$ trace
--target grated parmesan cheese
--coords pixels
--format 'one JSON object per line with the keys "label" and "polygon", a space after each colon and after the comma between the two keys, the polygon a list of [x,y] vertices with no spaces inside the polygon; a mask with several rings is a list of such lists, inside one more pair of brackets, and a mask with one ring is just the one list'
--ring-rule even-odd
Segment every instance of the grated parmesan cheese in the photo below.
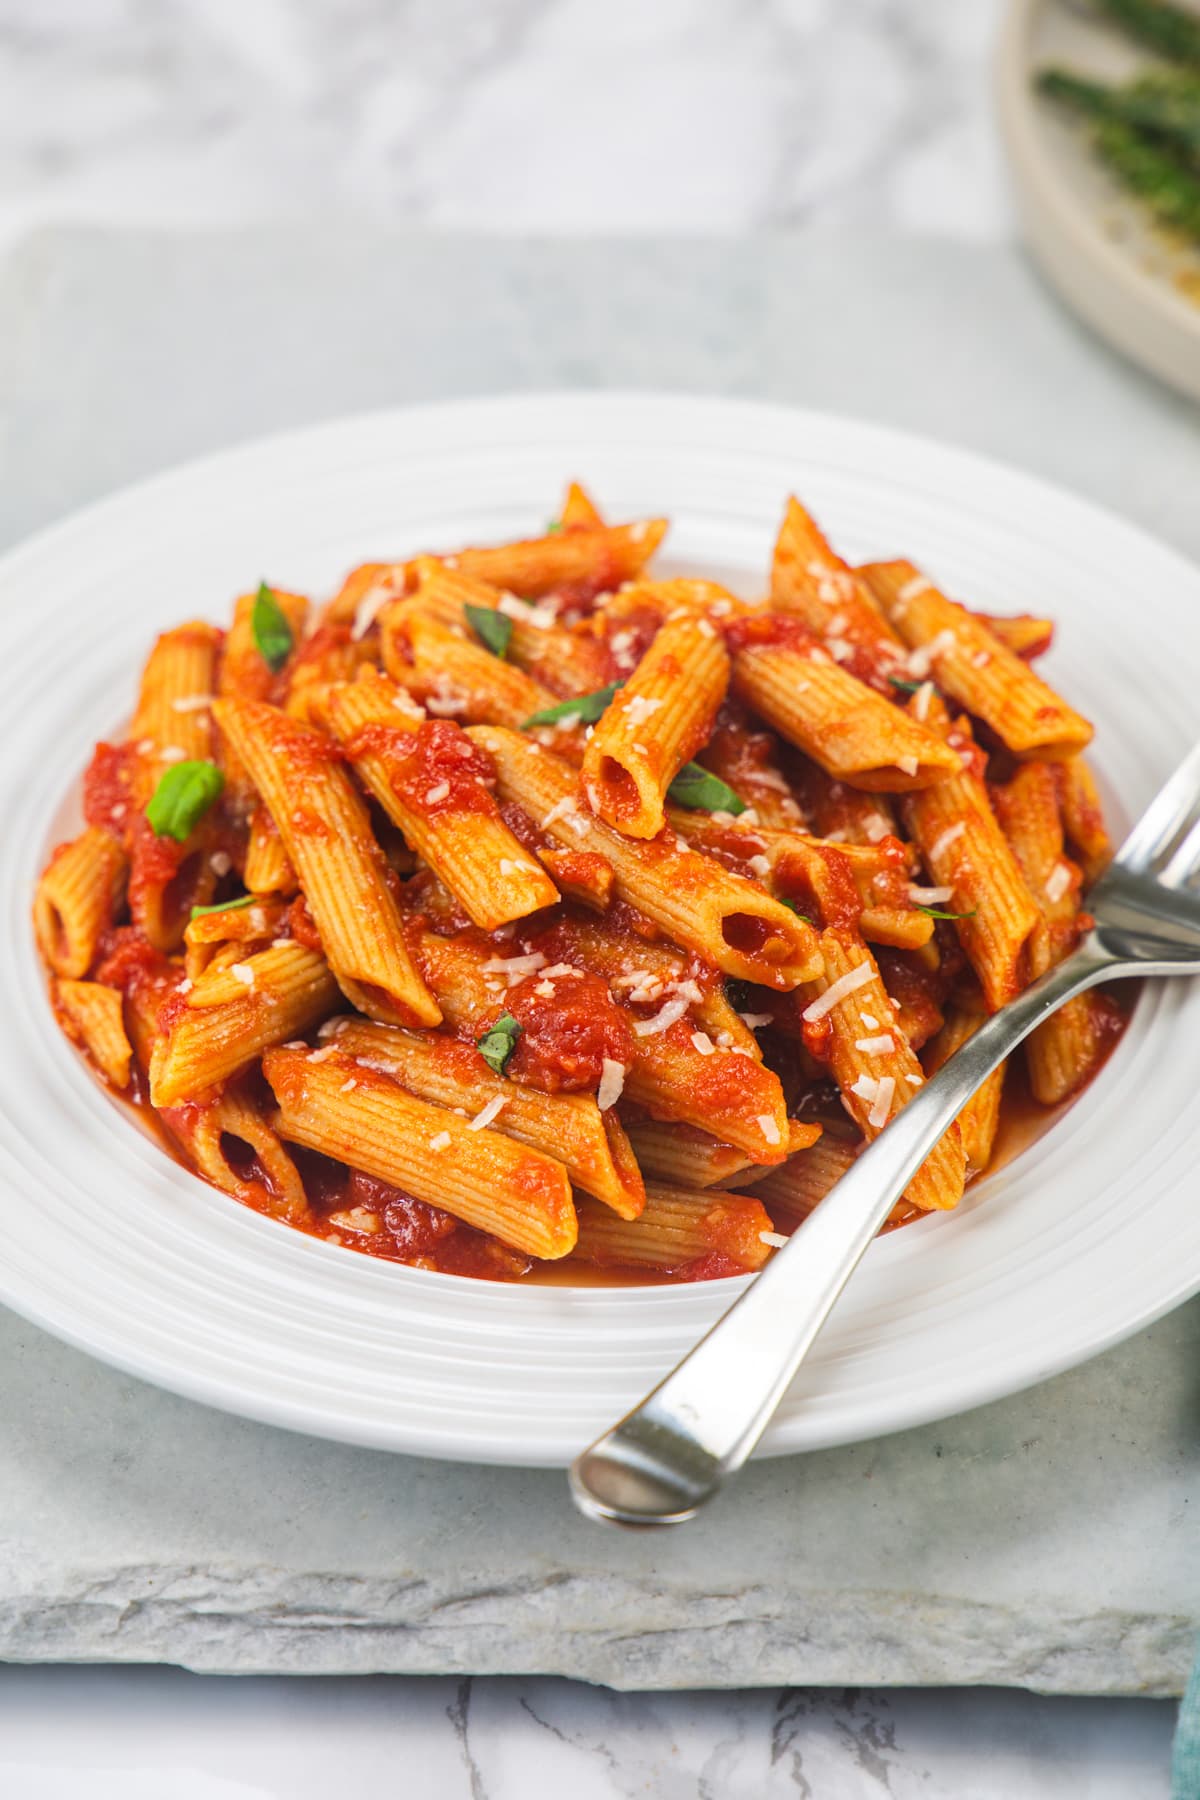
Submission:
{"label": "grated parmesan cheese", "polygon": [[952,886],[941,886],[925,887],[910,885],[908,889],[908,896],[915,905],[938,905],[952,898],[955,890]]}
{"label": "grated parmesan cheese", "polygon": [[738,1015],[749,1030],[753,1031],[773,1023],[774,1014],[743,1012]]}
{"label": "grated parmesan cheese", "polygon": [[879,1021],[874,1015],[863,1011],[860,1015],[860,1023],[872,1030],[878,1029]]}
{"label": "grated parmesan cheese", "polygon": [[500,858],[498,866],[500,877],[506,877],[521,873],[522,865],[509,858]]}
{"label": "grated parmesan cheese", "polygon": [[624,1065],[610,1058],[604,1058],[602,1064],[602,1073],[597,1095],[598,1106],[601,1111],[605,1111],[612,1107],[619,1098],[623,1089],[626,1070]]}
{"label": "grated parmesan cheese", "polygon": [[341,1086],[339,1092],[346,1093],[355,1090],[358,1085],[357,1079],[353,1077],[349,1077]]}
{"label": "grated parmesan cheese", "polygon": [[625,702],[622,711],[634,727],[638,727],[666,704],[662,698],[633,695]]}
{"label": "grated parmesan cheese", "polygon": [[920,722],[927,722],[930,704],[935,691],[933,683],[926,680],[917,690],[914,696],[914,715]]}
{"label": "grated parmesan cheese", "polygon": [[548,979],[555,979],[563,977],[581,977],[584,971],[575,966],[564,963],[557,963],[544,971]]}
{"label": "grated parmesan cheese", "polygon": [[934,591],[930,582],[923,575],[916,575],[908,580],[899,590],[896,597],[898,602],[905,606],[923,593]]}
{"label": "grated parmesan cheese", "polygon": [[882,1128],[888,1122],[891,1106],[895,1091],[895,1079],[889,1075],[879,1079],[875,1098],[867,1117],[867,1125],[877,1129]]}
{"label": "grated parmesan cheese", "polygon": [[770,875],[770,861],[765,855],[753,855],[748,860],[748,866],[760,880],[764,880]]}
{"label": "grated parmesan cheese", "polygon": [[914,1087],[920,1087],[924,1078],[919,1074],[909,1073],[904,1076],[904,1080],[910,1085]]}
{"label": "grated parmesan cheese", "polygon": [[389,586],[378,584],[371,587],[359,602],[355,611],[350,633],[352,641],[360,641],[370,629],[381,611],[395,596],[394,590]]}
{"label": "grated parmesan cheese", "polygon": [[212,854],[209,859],[211,869],[219,878],[228,874],[232,867],[232,859],[226,851],[217,851]]}
{"label": "grated parmesan cheese", "polygon": [[698,1030],[691,1035],[691,1042],[694,1048],[703,1056],[709,1056],[716,1053],[716,1047],[706,1032]]}
{"label": "grated parmesan cheese", "polygon": [[450,791],[450,785],[448,781],[444,781],[427,790],[425,796],[425,802],[432,805],[440,802],[448,798]]}
{"label": "grated parmesan cheese", "polygon": [[804,1021],[813,1022],[823,1017],[845,997],[859,988],[871,982],[874,973],[870,962],[864,962],[834,981],[826,991],[804,1009],[802,1016]]}
{"label": "grated parmesan cheese", "polygon": [[429,1140],[429,1149],[436,1152],[440,1152],[450,1147],[451,1137],[448,1131],[443,1130]]}
{"label": "grated parmesan cheese", "polygon": [[700,635],[709,639],[715,639],[717,635],[716,628],[710,623],[708,619],[700,618],[697,622],[697,630]]}
{"label": "grated parmesan cheese", "polygon": [[901,772],[911,777],[915,777],[919,769],[919,762],[917,757],[912,754],[896,757],[896,765]]}
{"label": "grated parmesan cheese", "polygon": [[504,1095],[495,1095],[468,1123],[468,1130],[478,1131],[488,1126],[508,1103],[509,1096]]}
{"label": "grated parmesan cheese", "polygon": [[182,748],[175,745],[168,745],[159,752],[160,760],[164,763],[171,764],[182,761],[187,760],[187,752]]}
{"label": "grated parmesan cheese", "polygon": [[759,1233],[759,1241],[770,1248],[783,1248],[790,1240],[784,1235],[774,1231],[766,1230]]}
{"label": "grated parmesan cheese", "polygon": [[172,710],[179,713],[190,713],[203,710],[210,706],[214,697],[210,694],[193,694],[195,695],[177,697],[171,701]]}
{"label": "grated parmesan cheese", "polygon": [[931,862],[936,860],[954,843],[966,832],[966,821],[961,821],[943,831],[930,847],[929,855]]}
{"label": "grated parmesan cheese", "polygon": [[756,1122],[766,1142],[774,1147],[782,1143],[782,1136],[778,1124],[771,1114],[756,1115]]}
{"label": "grated parmesan cheese", "polygon": [[482,972],[485,976],[491,974],[504,974],[510,986],[524,977],[544,968],[547,960],[542,952],[532,952],[508,958],[498,957],[491,958],[482,965]]}
{"label": "grated parmesan cheese", "polygon": [[971,656],[970,660],[973,667],[982,669],[987,666],[992,659],[991,653],[982,649]]}
{"label": "grated parmesan cheese", "polygon": [[855,1040],[855,1049],[864,1054],[871,1056],[892,1053],[896,1047],[894,1037],[888,1032]]}
{"label": "grated parmesan cheese", "polygon": [[248,963],[238,962],[230,965],[230,973],[247,988],[253,988],[255,984],[255,971]]}
{"label": "grated parmesan cheese", "polygon": [[634,1033],[640,1037],[658,1035],[664,1032],[687,1013],[689,1004],[688,999],[676,997],[666,1001],[657,1014],[646,1020],[639,1020],[634,1023]]}
{"label": "grated parmesan cheese", "polygon": [[1044,895],[1051,904],[1057,904],[1067,893],[1071,884],[1071,872],[1064,863],[1060,862],[1053,868],[1044,885]]}
{"label": "grated parmesan cheese", "polygon": [[548,999],[554,997],[556,993],[556,989],[552,981],[544,979],[535,986],[534,993],[540,997]]}
{"label": "grated parmesan cheese", "polygon": [[540,822],[540,828],[544,831],[558,821],[566,819],[578,811],[577,803],[572,795],[566,795],[554,804]]}

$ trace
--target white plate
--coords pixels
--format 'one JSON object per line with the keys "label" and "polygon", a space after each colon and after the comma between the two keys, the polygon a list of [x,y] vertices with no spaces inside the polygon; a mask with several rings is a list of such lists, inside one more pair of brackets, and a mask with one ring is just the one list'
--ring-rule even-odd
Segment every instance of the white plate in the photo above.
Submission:
{"label": "white plate", "polygon": [[998,50],[997,91],[999,121],[1029,245],[1044,272],[1071,308],[1115,347],[1169,384],[1200,399],[1200,251],[1172,243],[1156,228],[1145,207],[1123,190],[1090,150],[1086,127],[1033,90],[1033,77],[1043,66],[1060,65],[1107,83],[1121,82],[1155,62],[1148,52],[1074,0],[1011,0]]}
{"label": "white plate", "polygon": [[[1099,726],[1097,766],[1124,816],[1138,812],[1196,734],[1194,622],[1200,614],[1200,573],[1126,524],[1065,494],[981,459],[857,422],[723,400],[614,394],[496,399],[370,416],[262,442],[153,480],[41,536],[0,562],[0,657],[9,696],[0,802],[6,840],[0,888],[0,1299],[70,1343],[163,1386],[251,1417],[352,1442],[454,1458],[560,1465],[640,1395],[733,1299],[741,1282],[640,1290],[525,1288],[466,1281],[372,1261],[262,1219],[179,1169],[99,1090],[54,1025],[30,936],[30,892],[49,845],[71,824],[70,801],[93,741],[124,717],[147,644],[164,624],[198,614],[224,620],[232,596],[259,578],[324,595],[356,560],[522,534],[548,516],[568,475],[585,479],[614,517],[669,513],[672,561],[760,585],[786,492],[800,492],[839,546],[856,558],[908,554],[984,610],[1047,610],[1062,622],[1050,673]],[[1200,1209],[1195,1204],[1200,990],[1151,984],[1110,1064],[1059,1126],[947,1216],[930,1217],[874,1245],[765,1440],[766,1454],[844,1442],[933,1419],[1010,1392],[1089,1357],[1200,1288]]]}

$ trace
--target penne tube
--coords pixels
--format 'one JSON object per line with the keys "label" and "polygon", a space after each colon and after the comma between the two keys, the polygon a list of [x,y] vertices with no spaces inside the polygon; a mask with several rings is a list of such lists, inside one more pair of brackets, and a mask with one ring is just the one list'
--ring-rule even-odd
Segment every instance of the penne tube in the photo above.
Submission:
{"label": "penne tube", "polygon": [[182,999],[164,1010],[150,1063],[151,1101],[157,1107],[171,1107],[213,1089],[251,1064],[268,1047],[300,1036],[335,1006],[338,988],[322,956],[298,942],[285,941],[201,978]]}
{"label": "penne tube", "polygon": [[906,646],[883,615],[870,590],[854,569],[835,553],[811,516],[793,496],[788,502],[774,550],[771,572],[771,605],[775,610],[799,617],[853,674],[890,699],[896,695],[889,678],[905,674]]}
{"label": "penne tube", "polygon": [[576,1246],[577,1226],[568,1177],[563,1164],[487,1127],[476,1129],[456,1113],[414,1097],[390,1077],[326,1048],[316,1052],[286,1048],[267,1051],[263,1071],[279,1103],[277,1126],[280,1135],[377,1177],[530,1255],[548,1260],[560,1259]]}
{"label": "penne tube", "polygon": [[243,875],[243,881],[248,891],[266,896],[295,894],[298,887],[297,879],[278,831],[267,809],[261,805],[256,805],[251,815]]}
{"label": "penne tube", "polygon": [[[825,972],[805,991],[812,995],[804,1013],[809,1049],[828,1064],[840,1090],[845,1107],[869,1143],[909,1101],[924,1082],[924,1073],[900,1026],[893,1005],[869,950],[852,932],[830,927],[821,936]],[[906,1198],[923,1211],[952,1209],[962,1196],[966,1161],[957,1123],[946,1132],[907,1187]]]}
{"label": "penne tube", "polygon": [[192,919],[184,932],[185,966],[186,976],[195,985],[225,948],[231,947],[235,950],[234,960],[283,936],[287,922],[287,907],[281,900],[268,899],[248,907],[233,905],[223,910],[206,912]]}
{"label": "penne tube", "polygon": [[570,530],[579,526],[602,526],[605,521],[587,492],[577,481],[570,481],[559,512],[559,521],[565,530]]}
{"label": "penne tube", "polygon": [[1054,635],[1054,621],[1030,615],[999,616],[976,612],[976,617],[1013,653],[1025,659],[1029,659],[1046,651],[1051,645]]}
{"label": "penne tube", "polygon": [[95,982],[59,979],[54,987],[59,1016],[65,1021],[69,1033],[84,1049],[105,1080],[118,1091],[127,1088],[131,1079],[132,1050],[124,1024],[122,995],[117,989]]}
{"label": "penne tube", "polygon": [[373,664],[374,656],[371,645],[362,636],[356,636],[353,624],[324,623],[299,646],[288,665],[283,711],[301,723],[316,723],[319,718],[319,708],[327,689],[336,683],[353,681],[362,667]]}
{"label": "penne tube", "polygon": [[796,777],[796,790],[800,806],[808,821],[808,830],[822,839],[840,844],[878,844],[889,836],[899,837],[900,831],[894,803],[885,794],[863,792],[844,781],[833,778],[806,758]]}
{"label": "penne tube", "polygon": [[487,582],[518,595],[536,598],[578,588],[591,596],[613,590],[637,576],[658,547],[667,530],[667,520],[658,517],[620,526],[583,527],[540,538],[485,548],[469,547],[442,561],[465,576]]}
{"label": "penne tube", "polygon": [[[235,603],[232,622],[225,639],[217,670],[215,686],[217,695],[260,701],[270,700],[280,679],[286,684],[286,677],[265,658],[254,627],[255,610],[260,598],[257,591],[240,595]],[[249,815],[255,796],[246,771],[226,743],[222,748],[227,797],[236,810]],[[308,601],[301,595],[270,588],[270,598],[284,618],[294,646],[302,643],[308,612]]]}
{"label": "penne tube", "polygon": [[[705,1131],[681,1123],[648,1118],[635,1121],[629,1127],[629,1139],[643,1173],[649,1180],[689,1189],[738,1186],[760,1179],[771,1165],[760,1164],[733,1145],[722,1143]],[[819,1124],[788,1120],[787,1155],[816,1143],[823,1130]]]}
{"label": "penne tube", "polygon": [[[993,1071],[956,1117],[966,1156],[969,1177],[982,1172],[989,1166],[1000,1119],[1000,1109],[1008,1061]],[[932,1075],[974,1034],[981,1022],[981,1015],[956,1007],[948,1011],[945,1023],[928,1047],[925,1059],[926,1074]]]}
{"label": "penne tube", "polygon": [[57,847],[39,880],[32,909],[38,945],[50,968],[60,976],[77,979],[86,974],[96,956],[102,934],[114,923],[126,889],[129,862],[120,843],[107,830],[90,825],[75,840]]}
{"label": "penne tube", "polygon": [[1092,740],[1093,726],[1069,706],[977,616],[942,594],[908,561],[868,564],[863,572],[888,617],[912,649],[908,668],[932,675],[940,689],[977,717],[983,719],[1015,755],[1071,756]]}
{"label": "penne tube", "polygon": [[[1081,933],[1079,869],[1065,857],[1058,768],[1048,762],[1025,762],[1008,783],[991,789],[995,812],[1044,920],[1043,949],[1036,973],[1061,961],[1075,947]],[[1102,995],[1091,990],[1068,1001],[1035,1029],[1023,1047],[1033,1096],[1043,1105],[1057,1105],[1087,1081],[1111,1043],[1113,1019],[1109,1003]]]}
{"label": "penne tube", "polygon": [[352,640],[363,640],[388,606],[411,589],[416,579],[415,565],[407,562],[386,563],[369,562],[357,566],[347,575],[341,588],[325,608],[321,618],[322,625],[344,625],[349,627]]}
{"label": "penne tube", "polygon": [[934,886],[950,890],[943,908],[958,914],[954,929],[983,989],[988,1009],[993,1012],[1021,991],[1031,977],[1035,938],[1041,921],[1038,908],[993,811],[982,776],[977,772],[980,762],[966,720],[959,720],[953,729],[939,701],[936,715],[949,733],[948,744],[963,752],[957,775],[903,802],[907,826],[919,849]]}
{"label": "penne tube", "polygon": [[[405,638],[407,623],[417,609],[448,627],[462,629],[467,625],[466,606],[501,612],[512,625],[506,659],[559,697],[588,693],[604,686],[610,678],[608,657],[601,642],[595,636],[560,625],[553,608],[531,605],[498,587],[437,563],[425,561],[418,564],[421,577],[410,604],[389,609],[381,621],[384,667],[402,683],[410,660]],[[448,707],[458,703],[458,693],[447,679],[440,703]]]}
{"label": "penne tube", "polygon": [[637,1218],[645,1202],[644,1185],[634,1153],[613,1108],[601,1112],[593,1096],[579,1093],[548,1094],[493,1074],[474,1047],[443,1036],[413,1034],[353,1018],[331,1020],[321,1032],[323,1040],[334,1043],[339,1052],[390,1075],[417,1097],[449,1108],[464,1107],[473,1115],[499,1101],[500,1107],[492,1121],[496,1130],[563,1162],[574,1185],[595,1197],[623,1218]]}
{"label": "penne tube", "polygon": [[860,1139],[827,1130],[814,1145],[791,1157],[777,1168],[762,1172],[754,1187],[780,1229],[790,1233],[818,1204],[852,1165],[862,1146]]}
{"label": "penne tube", "polygon": [[193,621],[160,635],[143,669],[137,707],[129,735],[149,765],[147,787],[142,799],[148,799],[160,770],[173,761],[210,759],[212,752],[211,702],[214,693],[217,655],[222,633],[201,621]]}
{"label": "penne tube", "polygon": [[727,696],[715,727],[698,761],[726,783],[753,815],[753,823],[763,827],[784,830],[806,830],[809,823],[798,794],[784,770],[783,746],[775,734],[752,724],[750,716],[740,702]]}
{"label": "penne tube", "polygon": [[678,845],[670,832],[646,843],[633,844],[580,808],[576,796],[577,776],[568,764],[502,728],[474,727],[468,734],[495,759],[501,798],[521,806],[545,833],[567,847],[597,852],[613,866],[617,893],[679,943],[731,975],[778,989],[788,989],[811,977],[819,958],[813,929],[757,885]]}
{"label": "penne tube", "polygon": [[654,1185],[647,1188],[645,1209],[637,1220],[627,1221],[587,1200],[580,1202],[577,1259],[603,1266],[650,1268],[668,1272],[709,1257],[719,1257],[734,1265],[728,1273],[753,1272],[762,1267],[771,1251],[762,1234],[772,1232],[772,1222],[758,1198],[712,1191],[698,1194],[674,1187]]}
{"label": "penne tube", "polygon": [[954,769],[956,760],[937,736],[836,662],[801,621],[776,614],[735,623],[728,631],[733,657],[733,686],[736,693],[786,739],[797,746],[830,775],[871,791],[904,792],[929,786]]}
{"label": "penne tube", "polygon": [[256,1105],[234,1087],[208,1100],[166,1110],[160,1115],[174,1138],[193,1161],[198,1172],[213,1185],[257,1211],[301,1227],[312,1217],[303,1184],[293,1159]]}
{"label": "penne tube", "polygon": [[402,690],[376,670],[354,683],[334,686],[326,694],[323,713],[357,774],[420,857],[456,897],[474,924],[487,932],[558,902],[558,890],[540,863],[519,842],[502,819],[489,785],[491,771],[488,759],[450,720],[423,720],[414,715]]}
{"label": "penne tube", "polygon": [[[453,717],[465,723],[497,724],[519,729],[530,716],[558,703],[558,695],[518,667],[501,659],[425,611],[417,601],[409,603],[403,624],[413,663],[407,672],[410,691],[440,716],[453,707]],[[556,734],[565,755],[567,743],[582,742],[580,733],[569,728]]]}
{"label": "penne tube", "polygon": [[584,792],[597,816],[626,836],[651,839],[663,828],[665,793],[679,771],[706,740],[729,681],[730,660],[716,629],[704,618],[685,617],[666,621],[622,689],[615,695],[595,727],[583,758]]}
{"label": "penne tube", "polygon": [[264,704],[227,699],[217,702],[214,710],[220,727],[244,761],[274,821],[303,888],[330,967],[350,1002],[381,1022],[434,1025],[440,1022],[441,1012],[410,961],[397,905],[386,877],[384,860],[372,832],[366,806],[337,760],[335,749],[323,736]]}
{"label": "penne tube", "polygon": [[1112,860],[1113,847],[1105,826],[1100,797],[1092,771],[1083,756],[1069,757],[1058,764],[1060,805],[1064,832],[1083,870],[1086,886],[1093,884]]}

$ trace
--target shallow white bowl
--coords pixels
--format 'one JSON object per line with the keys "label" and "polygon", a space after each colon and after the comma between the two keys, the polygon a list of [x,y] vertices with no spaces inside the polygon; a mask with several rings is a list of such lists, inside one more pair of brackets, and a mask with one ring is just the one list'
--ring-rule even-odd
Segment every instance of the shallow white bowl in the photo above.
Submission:
{"label": "shallow white bowl", "polygon": [[[98,1088],[55,1026],[32,945],[29,895],[50,844],[73,824],[73,795],[93,741],[125,715],[147,644],[165,623],[196,615],[225,619],[231,597],[260,578],[324,596],[355,561],[526,533],[549,515],[569,474],[587,481],[614,518],[668,512],[672,566],[702,568],[745,588],[760,586],[786,492],[800,492],[839,546],[856,558],[908,554],[984,610],[1046,609],[1062,622],[1049,673],[1100,726],[1095,762],[1120,814],[1135,816],[1196,734],[1194,621],[1200,613],[1200,573],[1128,525],[1066,494],[986,461],[862,423],[727,400],[609,394],[496,399],[368,416],[274,439],[191,465],[92,508],[0,561],[0,654],[9,696],[0,800],[6,842],[0,878],[0,1299],[69,1342],[148,1380],[244,1415],[357,1443],[465,1459],[560,1465],[659,1377],[741,1289],[740,1281],[632,1290],[524,1288],[465,1281],[372,1261],[260,1218],[176,1167]],[[1110,1064],[1058,1126],[948,1215],[928,1218],[874,1244],[766,1438],[765,1454],[848,1441],[928,1420],[1002,1395],[1082,1360],[1156,1317],[1200,1287],[1200,1213],[1193,1196],[1199,1120],[1200,990],[1162,984],[1149,988]]]}
{"label": "shallow white bowl", "polygon": [[1143,50],[1069,0],[1012,0],[1001,37],[997,62],[998,117],[1028,244],[1037,262],[1066,303],[1111,344],[1159,378],[1200,399],[1200,253],[1168,243],[1137,201],[1125,194],[1092,153],[1078,124],[1032,89],[1034,73],[1049,64],[1062,65],[1104,82],[1123,81],[1153,60]]}

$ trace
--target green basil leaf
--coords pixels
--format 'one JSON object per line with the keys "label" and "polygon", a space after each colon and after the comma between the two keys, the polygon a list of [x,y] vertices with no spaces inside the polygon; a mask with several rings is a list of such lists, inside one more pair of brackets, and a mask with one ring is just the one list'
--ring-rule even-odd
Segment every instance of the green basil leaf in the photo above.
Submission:
{"label": "green basil leaf", "polygon": [[685,809],[711,812],[724,811],[736,815],[748,810],[746,805],[726,783],[694,762],[689,762],[679,772],[668,788],[668,799]]}
{"label": "green basil leaf", "polygon": [[499,1075],[503,1075],[506,1065],[514,1050],[522,1029],[519,1023],[511,1014],[505,1013],[496,1022],[478,1041],[477,1046],[486,1063]]}
{"label": "green basil leaf", "polygon": [[273,674],[279,672],[293,648],[294,636],[286,616],[269,586],[265,582],[260,584],[252,609],[251,624],[256,646]]}
{"label": "green basil leaf", "polygon": [[260,900],[261,896],[249,893],[231,900],[207,905],[193,905],[190,916],[193,921],[200,917],[227,911],[240,910],[255,904]]}
{"label": "green basil leaf", "polygon": [[467,603],[464,607],[465,616],[478,637],[497,658],[504,659],[511,638],[513,626],[512,619],[505,614],[490,608]]}
{"label": "green basil leaf", "polygon": [[211,761],[185,760],[168,766],[160,778],[154,794],[145,809],[145,816],[158,837],[168,836],[179,842],[185,842],[199,821],[220,795],[224,786],[224,776]]}
{"label": "green basil leaf", "polygon": [[523,721],[522,729],[526,729],[536,725],[548,725],[566,717],[577,717],[582,722],[593,723],[601,717],[617,692],[624,684],[619,680],[591,693],[571,698],[540,710]]}
{"label": "green basil leaf", "polygon": [[936,920],[956,921],[976,916],[977,908],[964,912],[956,912],[923,905],[915,907],[918,911]]}
{"label": "green basil leaf", "polygon": [[780,896],[780,902],[811,927],[816,930],[815,921],[808,915],[802,911],[798,903],[791,898]]}
{"label": "green basil leaf", "polygon": [[888,675],[888,681],[896,688],[907,693],[915,693],[928,684],[928,678],[920,681]]}
{"label": "green basil leaf", "polygon": [[557,535],[563,533],[565,529],[562,519],[553,519],[548,522],[546,528],[546,535]]}

